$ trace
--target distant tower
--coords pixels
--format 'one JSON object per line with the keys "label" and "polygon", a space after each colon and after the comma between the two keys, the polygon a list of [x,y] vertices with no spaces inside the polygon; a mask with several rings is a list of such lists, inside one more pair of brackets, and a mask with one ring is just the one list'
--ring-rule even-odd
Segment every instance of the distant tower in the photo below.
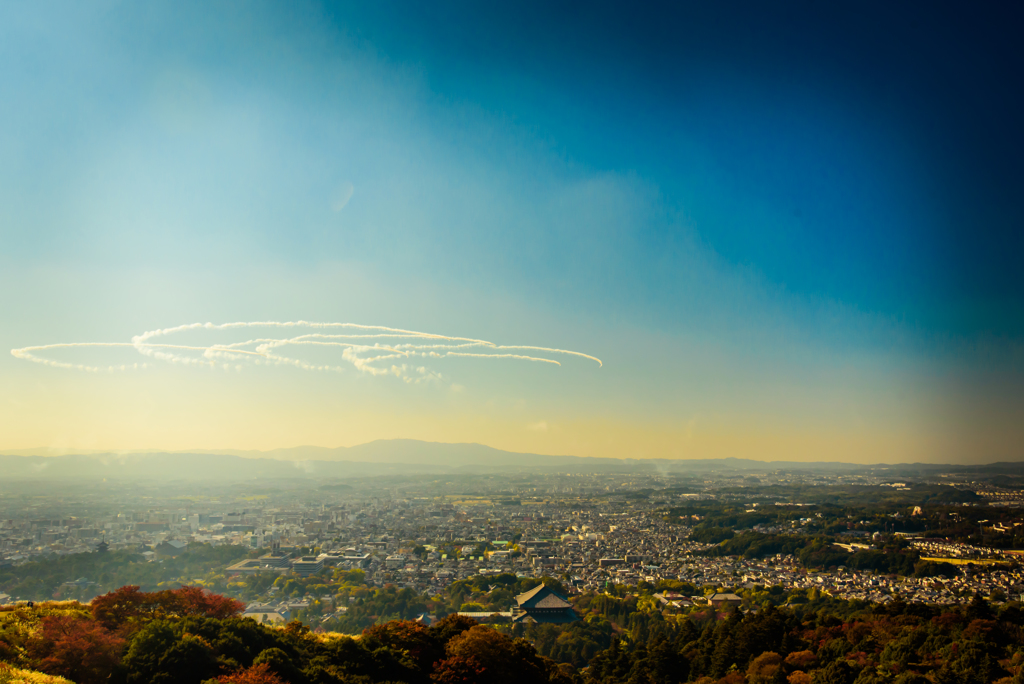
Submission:
{"label": "distant tower", "polygon": [[97,545],[96,550],[97,553],[105,553],[109,550],[109,545],[104,539]]}

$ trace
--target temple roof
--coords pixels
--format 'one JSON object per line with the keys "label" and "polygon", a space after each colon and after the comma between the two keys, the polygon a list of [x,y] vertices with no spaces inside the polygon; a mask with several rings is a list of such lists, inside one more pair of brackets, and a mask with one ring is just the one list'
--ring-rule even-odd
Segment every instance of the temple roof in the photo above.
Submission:
{"label": "temple roof", "polygon": [[515,597],[515,600],[520,609],[560,609],[571,608],[571,604],[566,601],[564,597],[545,585],[541,584],[534,588]]}

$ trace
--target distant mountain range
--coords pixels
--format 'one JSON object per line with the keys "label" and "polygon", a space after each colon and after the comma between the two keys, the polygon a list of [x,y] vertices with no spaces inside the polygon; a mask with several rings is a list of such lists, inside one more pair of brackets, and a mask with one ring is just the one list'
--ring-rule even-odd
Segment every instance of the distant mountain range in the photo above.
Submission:
{"label": "distant mountain range", "polygon": [[616,473],[675,473],[686,474],[744,472],[751,474],[781,471],[884,474],[895,478],[932,475],[940,472],[987,475],[1024,475],[1024,463],[1000,463],[974,466],[925,464],[869,465],[830,462],[770,462],[732,458],[698,460],[668,459],[625,459],[558,456],[509,452],[474,443],[439,443],[400,439],[380,440],[352,447],[329,448],[305,446],[267,451],[210,450],[212,451],[66,454],[43,449],[10,451],[0,456],[0,480],[64,480],[87,479],[141,480],[206,480],[237,481],[259,479],[332,479],[381,475],[434,474],[591,472]]}

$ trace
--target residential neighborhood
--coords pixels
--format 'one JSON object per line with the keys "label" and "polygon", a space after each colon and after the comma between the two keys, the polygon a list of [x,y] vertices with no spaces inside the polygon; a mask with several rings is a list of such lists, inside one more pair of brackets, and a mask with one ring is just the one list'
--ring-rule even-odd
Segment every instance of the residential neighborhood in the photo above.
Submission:
{"label": "residential neighborhood", "polygon": [[[855,567],[840,561],[819,568],[809,567],[794,553],[721,555],[718,541],[700,541],[707,514],[667,514],[729,505],[748,517],[775,520],[727,530],[728,534],[783,535],[787,540],[819,538],[825,521],[821,507],[762,498],[748,503],[731,488],[737,478],[717,475],[696,492],[682,490],[671,478],[651,476],[627,478],[596,474],[548,477],[542,486],[505,476],[396,485],[374,481],[370,487],[297,491],[281,490],[255,498],[240,490],[219,492],[219,496],[191,497],[182,492],[165,498],[143,489],[128,493],[118,506],[90,512],[87,496],[74,504],[38,503],[0,521],[0,568],[83,553],[133,552],[150,564],[188,556],[190,549],[220,547],[236,548],[242,559],[207,570],[230,591],[251,576],[304,578],[360,570],[366,586],[390,586],[430,597],[443,595],[453,583],[476,577],[558,578],[568,595],[606,591],[609,587],[678,582],[693,591],[660,593],[659,600],[666,611],[705,605],[724,607],[740,603],[733,590],[776,587],[878,603],[896,601],[956,604],[978,593],[1003,599],[1021,594],[1024,575],[1012,551],[894,530],[915,520],[913,508],[873,532],[860,529],[862,520],[831,536],[831,552],[855,557],[898,541],[907,552],[953,564],[947,575],[918,577]],[[247,611],[262,621],[285,621],[319,597],[312,595],[283,597],[267,591],[253,598]],[[101,590],[98,576],[67,579],[60,591],[78,596]],[[511,602],[499,612],[513,616],[523,611]],[[819,475],[816,487],[844,481]],[[759,498],[755,488],[744,498]],[[0,600],[21,599],[9,593]]]}

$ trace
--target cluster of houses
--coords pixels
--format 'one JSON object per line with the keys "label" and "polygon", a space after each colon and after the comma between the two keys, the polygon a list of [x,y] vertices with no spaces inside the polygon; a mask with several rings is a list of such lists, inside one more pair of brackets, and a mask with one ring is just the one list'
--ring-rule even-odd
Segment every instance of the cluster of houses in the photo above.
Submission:
{"label": "cluster of houses", "polygon": [[[690,540],[686,524],[666,522],[662,513],[651,506],[619,504],[617,511],[549,505],[497,507],[490,503],[439,504],[431,502],[402,501],[376,504],[372,508],[347,515],[342,539],[324,540],[318,557],[284,557],[276,550],[227,568],[229,574],[269,571],[311,574],[325,567],[361,568],[371,584],[405,587],[431,595],[443,593],[452,582],[472,577],[512,573],[519,577],[559,576],[572,592],[604,589],[612,584],[633,585],[670,580],[689,583],[695,587],[773,587],[814,590],[837,597],[882,602],[894,600],[953,603],[968,599],[974,592],[1015,594],[1024,581],[1020,571],[1007,569],[976,573],[965,571],[951,579],[889,577],[842,567],[817,573],[803,568],[795,557],[782,555],[756,560],[702,555],[711,546]],[[996,551],[910,539],[921,551],[951,556],[995,558]],[[710,602],[700,591],[692,597],[662,591],[658,598],[667,608],[685,608]],[[851,552],[868,547],[877,539],[852,537],[836,546]],[[711,604],[739,599],[728,595],[712,600]],[[512,619],[518,609],[512,607],[501,614]]]}
{"label": "cluster of houses", "polygon": [[[454,495],[466,485],[440,480],[391,489],[369,486],[362,489],[282,490],[255,498],[242,491],[198,504],[183,498],[128,498],[115,509],[109,501],[72,516],[47,515],[60,506],[25,508],[24,515],[0,521],[0,565],[13,565],[69,553],[129,549],[152,561],[180,554],[200,544],[243,546],[259,555],[221,569],[230,576],[269,572],[309,576],[334,568],[365,570],[367,583],[379,586],[389,584],[436,596],[455,582],[472,576],[511,573],[520,577],[557,576],[573,592],[667,580],[690,583],[696,587],[774,586],[815,589],[840,597],[885,601],[895,597],[928,602],[954,602],[975,591],[1015,594],[1024,580],[1017,570],[1005,569],[974,573],[965,565],[959,576],[946,580],[883,577],[840,567],[831,572],[808,572],[793,558],[781,556],[757,560],[703,556],[709,545],[689,539],[690,526],[701,523],[698,515],[666,521],[665,505],[718,497],[712,492],[666,494],[667,502],[628,495],[633,490],[663,486],[654,475],[631,479],[612,475],[585,476],[552,476],[544,486],[526,485],[498,476],[474,482],[477,495]],[[1004,562],[1010,558],[995,550],[926,539],[909,540],[924,556]],[[810,517],[754,528],[759,532],[799,534],[814,521]],[[852,552],[878,542],[852,533],[838,547]],[[681,607],[703,598],[664,595],[666,604]]]}

